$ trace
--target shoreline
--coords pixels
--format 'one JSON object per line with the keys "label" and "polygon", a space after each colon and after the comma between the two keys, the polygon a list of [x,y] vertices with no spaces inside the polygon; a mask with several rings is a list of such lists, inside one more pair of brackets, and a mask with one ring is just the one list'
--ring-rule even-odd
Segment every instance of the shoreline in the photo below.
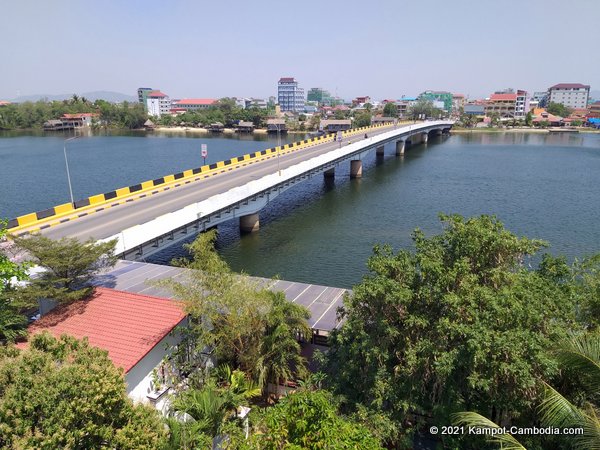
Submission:
{"label": "shoreline", "polygon": [[[503,129],[501,128],[475,128],[471,129],[459,128],[452,128],[451,133],[465,134],[472,133],[550,133],[550,129],[524,128]],[[600,133],[600,130],[575,128],[577,129],[566,131],[559,131],[562,133],[567,133],[571,132],[576,133]]]}

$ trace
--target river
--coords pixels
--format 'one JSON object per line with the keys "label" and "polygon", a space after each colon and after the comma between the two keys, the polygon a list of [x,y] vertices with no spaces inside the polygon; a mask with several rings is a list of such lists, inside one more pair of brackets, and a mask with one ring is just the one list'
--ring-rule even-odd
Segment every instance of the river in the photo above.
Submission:
{"label": "river", "polygon": [[[474,133],[431,138],[428,145],[409,148],[403,158],[395,157],[392,147],[387,148],[385,161],[378,165],[373,154],[365,160],[363,179],[349,180],[349,163],[338,168],[334,185],[327,186],[321,177],[315,177],[284,193],[261,212],[261,230],[256,234],[240,236],[235,222],[221,225],[218,249],[233,268],[258,276],[278,276],[289,280],[345,287],[354,285],[366,271],[365,263],[375,243],[389,243],[395,249],[412,248],[411,233],[418,226],[428,234],[439,233],[442,228],[438,218],[440,212],[466,215],[495,214],[515,234],[547,240],[551,245],[550,252],[573,258],[600,251],[600,134]],[[80,198],[197,166],[201,163],[200,143],[208,143],[210,162],[277,145],[275,138],[245,136],[242,140],[218,137],[137,133],[80,138],[68,142],[67,147],[75,197]],[[68,201],[68,189],[65,175],[62,137],[35,136],[21,133],[0,134],[0,217],[12,217]],[[150,258],[150,262],[166,263],[184,253],[180,246],[169,248]],[[291,135],[282,139],[284,143],[293,140]]]}

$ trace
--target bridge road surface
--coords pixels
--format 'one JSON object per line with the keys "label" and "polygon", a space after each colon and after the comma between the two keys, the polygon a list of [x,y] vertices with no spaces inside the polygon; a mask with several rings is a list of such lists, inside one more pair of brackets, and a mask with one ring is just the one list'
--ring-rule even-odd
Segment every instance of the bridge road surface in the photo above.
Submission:
{"label": "bridge road surface", "polygon": [[[53,239],[59,239],[63,237],[75,237],[81,240],[93,239],[103,239],[117,234],[123,230],[149,221],[165,214],[179,210],[191,204],[202,201],[216,195],[278,171],[278,157],[280,169],[284,169],[309,159],[339,148],[340,142],[327,142],[271,158],[186,184],[98,212],[41,230],[41,234]],[[355,143],[365,139],[362,133],[344,138],[342,147],[350,142]],[[389,131],[395,127],[391,126],[367,131],[369,138]]]}

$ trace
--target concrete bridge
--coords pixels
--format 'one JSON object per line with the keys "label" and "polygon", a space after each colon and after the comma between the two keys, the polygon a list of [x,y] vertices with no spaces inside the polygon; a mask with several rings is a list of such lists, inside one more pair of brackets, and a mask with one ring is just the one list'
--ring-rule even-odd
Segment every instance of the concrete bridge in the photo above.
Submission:
{"label": "concrete bridge", "polygon": [[375,151],[378,158],[382,158],[385,144],[393,143],[396,155],[401,157],[411,145],[426,144],[430,136],[448,133],[453,125],[453,121],[430,121],[412,124],[388,124],[349,130],[341,134],[323,136],[239,157],[98,195],[70,204],[66,204],[11,220],[9,224],[10,232],[16,234],[39,232],[51,238],[76,237],[80,239],[117,240],[116,253],[123,258],[134,259],[143,258],[196,232],[205,230],[237,217],[242,232],[253,232],[259,230],[259,211],[282,192],[307,179],[323,173],[326,178],[334,177],[336,166],[350,162],[350,177],[357,178],[362,176],[362,160],[368,152]]}

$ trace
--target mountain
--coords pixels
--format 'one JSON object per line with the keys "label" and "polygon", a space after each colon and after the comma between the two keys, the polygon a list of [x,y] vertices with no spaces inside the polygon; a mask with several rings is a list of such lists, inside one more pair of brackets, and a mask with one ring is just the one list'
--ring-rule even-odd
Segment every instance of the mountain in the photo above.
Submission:
{"label": "mountain", "polygon": [[[89,100],[92,101],[99,99],[105,100],[111,102],[121,102],[123,101],[136,102],[138,97],[111,91],[94,91],[92,92],[76,93],[80,97],[84,97]],[[35,102],[42,99],[46,99],[49,101],[60,101],[72,98],[73,94],[62,94],[58,95],[44,94],[35,94],[33,95],[21,96],[9,101],[19,103],[29,101]]]}

